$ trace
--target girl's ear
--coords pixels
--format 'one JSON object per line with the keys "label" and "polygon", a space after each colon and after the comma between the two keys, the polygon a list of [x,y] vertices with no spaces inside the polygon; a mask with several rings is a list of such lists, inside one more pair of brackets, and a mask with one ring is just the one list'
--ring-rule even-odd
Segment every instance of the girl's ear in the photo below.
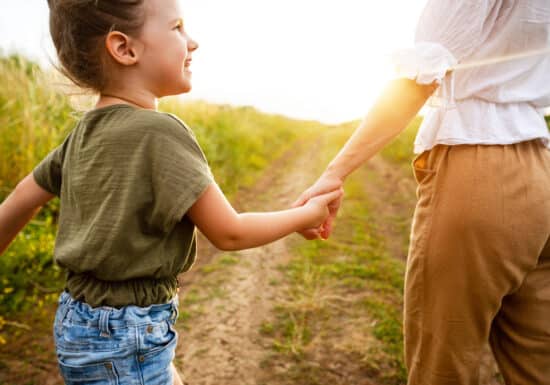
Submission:
{"label": "girl's ear", "polygon": [[133,65],[138,62],[138,56],[136,48],[133,41],[130,37],[123,33],[118,31],[112,31],[108,33],[105,42],[106,48],[110,55],[117,63],[128,66]]}

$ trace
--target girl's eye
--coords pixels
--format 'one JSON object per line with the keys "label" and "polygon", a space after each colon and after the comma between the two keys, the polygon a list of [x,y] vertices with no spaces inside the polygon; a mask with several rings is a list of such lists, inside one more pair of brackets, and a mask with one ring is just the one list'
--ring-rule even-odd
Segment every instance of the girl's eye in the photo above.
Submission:
{"label": "girl's eye", "polygon": [[183,28],[183,24],[181,23],[179,23],[173,28],[181,31]]}

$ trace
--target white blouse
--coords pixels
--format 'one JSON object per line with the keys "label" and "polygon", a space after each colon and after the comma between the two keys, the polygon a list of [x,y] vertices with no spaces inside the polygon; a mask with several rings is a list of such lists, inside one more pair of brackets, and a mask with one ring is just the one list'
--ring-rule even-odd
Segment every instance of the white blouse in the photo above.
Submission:
{"label": "white blouse", "polygon": [[415,48],[398,52],[393,56],[399,75],[415,80],[420,84],[428,84],[437,81],[440,86],[428,104],[431,108],[425,117],[416,138],[414,152],[420,153],[438,144],[508,144],[540,138],[550,150],[550,137],[542,109],[550,105],[550,0],[429,0],[419,21],[415,38]]}

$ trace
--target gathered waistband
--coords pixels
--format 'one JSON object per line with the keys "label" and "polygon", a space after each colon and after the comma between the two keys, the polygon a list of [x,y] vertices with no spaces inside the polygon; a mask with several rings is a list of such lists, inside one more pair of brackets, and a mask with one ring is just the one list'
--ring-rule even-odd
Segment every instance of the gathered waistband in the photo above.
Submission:
{"label": "gathered waistband", "polygon": [[74,298],[83,301],[93,307],[98,307],[102,305],[107,305],[118,308],[129,305],[134,305],[142,307],[146,307],[152,304],[166,303],[177,294],[177,290],[179,285],[177,276],[158,278],[144,278],[130,279],[123,281],[106,281],[96,278],[93,274],[87,273],[75,273],[69,270],[65,288]]}

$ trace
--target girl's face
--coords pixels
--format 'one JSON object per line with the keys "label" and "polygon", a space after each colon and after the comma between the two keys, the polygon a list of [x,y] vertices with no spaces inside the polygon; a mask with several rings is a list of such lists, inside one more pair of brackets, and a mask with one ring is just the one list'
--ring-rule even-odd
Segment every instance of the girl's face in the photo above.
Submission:
{"label": "girl's face", "polygon": [[188,35],[184,27],[182,13],[177,0],[146,0],[145,5],[146,19],[138,38],[143,45],[141,56],[137,66],[144,78],[146,87],[159,97],[184,93],[191,90],[191,72],[190,68],[192,53],[198,48],[198,44]]}

